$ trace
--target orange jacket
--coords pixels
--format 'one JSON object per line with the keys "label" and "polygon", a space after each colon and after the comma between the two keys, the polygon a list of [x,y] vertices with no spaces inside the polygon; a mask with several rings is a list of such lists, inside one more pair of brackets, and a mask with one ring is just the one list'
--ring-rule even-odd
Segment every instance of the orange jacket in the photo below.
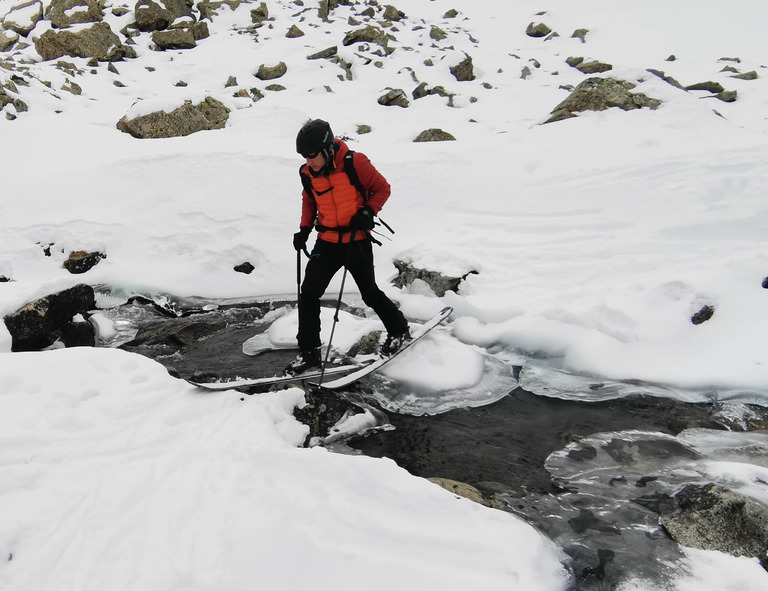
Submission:
{"label": "orange jacket", "polygon": [[[345,142],[337,139],[333,168],[328,178],[322,175],[313,176],[307,164],[300,168],[300,174],[305,175],[310,179],[314,194],[308,194],[305,189],[302,193],[302,211],[300,227],[312,227],[316,219],[319,225],[330,228],[348,226],[352,217],[366,203],[376,214],[380,211],[391,193],[391,187],[384,177],[374,167],[366,155],[356,152],[352,155],[355,170],[362,185],[369,193],[367,201],[359,192],[352,183],[344,170],[344,159],[349,149]],[[318,237],[324,241],[339,242],[339,233],[334,231],[321,231]],[[341,242],[348,243],[352,238],[350,232],[341,232]],[[367,232],[357,231],[353,240],[360,240],[366,238]]]}

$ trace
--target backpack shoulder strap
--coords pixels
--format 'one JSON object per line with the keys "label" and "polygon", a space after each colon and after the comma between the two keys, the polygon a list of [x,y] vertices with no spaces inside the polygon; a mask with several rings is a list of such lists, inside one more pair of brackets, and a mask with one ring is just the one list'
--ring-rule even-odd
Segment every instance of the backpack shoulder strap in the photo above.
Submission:
{"label": "backpack shoulder strap", "polygon": [[353,157],[355,152],[349,149],[344,159],[344,169],[351,182],[363,197],[366,203],[370,195],[369,191],[365,189],[360,181],[354,166]]}
{"label": "backpack shoulder strap", "polygon": [[302,172],[304,165],[299,167],[299,173],[303,188],[309,196],[314,198],[315,196],[310,179],[307,175]]}

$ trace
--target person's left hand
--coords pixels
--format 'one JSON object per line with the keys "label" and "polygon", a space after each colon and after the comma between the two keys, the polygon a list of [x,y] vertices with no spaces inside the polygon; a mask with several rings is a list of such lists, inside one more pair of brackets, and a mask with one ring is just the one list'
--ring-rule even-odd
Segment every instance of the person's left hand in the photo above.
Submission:
{"label": "person's left hand", "polygon": [[375,213],[371,207],[367,205],[364,205],[353,215],[350,221],[350,228],[363,231],[371,231],[374,227],[374,219]]}

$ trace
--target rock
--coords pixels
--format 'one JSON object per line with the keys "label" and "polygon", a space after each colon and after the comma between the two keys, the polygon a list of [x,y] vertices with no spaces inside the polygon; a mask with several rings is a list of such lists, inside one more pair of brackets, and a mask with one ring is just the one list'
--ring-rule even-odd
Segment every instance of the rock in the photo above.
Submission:
{"label": "rock", "polygon": [[727,103],[735,102],[738,96],[737,91],[726,91],[716,94],[715,98]]}
{"label": "rock", "polygon": [[410,104],[403,89],[390,89],[387,93],[379,97],[378,102],[380,105],[387,106],[397,106],[407,108]]}
{"label": "rock", "polygon": [[74,24],[102,22],[103,18],[103,12],[102,7],[97,0],[52,0],[47,9],[45,15],[50,21],[52,26],[57,29],[66,28]]}
{"label": "rock", "polygon": [[205,130],[221,129],[225,126],[228,119],[230,110],[220,102],[208,96],[206,99],[197,105],[193,105],[191,101],[187,101],[181,106],[169,113],[161,111],[142,116],[129,120],[125,116],[116,124],[116,128],[137,138],[158,138],[179,137]]}
{"label": "rock", "polygon": [[105,254],[98,252],[74,251],[69,256],[63,264],[63,267],[72,274],[81,274],[86,272],[99,263],[101,259],[106,258]]}
{"label": "rock", "polygon": [[413,141],[416,143],[423,142],[446,141],[454,141],[457,139],[449,133],[437,128],[431,128],[421,132]]}
{"label": "rock", "polygon": [[695,325],[699,325],[709,320],[714,316],[715,308],[709,305],[705,305],[697,312],[691,317],[691,322]]}
{"label": "rock", "polygon": [[768,571],[768,507],[754,501],[747,497],[714,484],[706,485],[691,484],[686,486],[675,496],[676,510],[668,515],[663,515],[661,521],[664,528],[673,539],[682,545],[699,549],[720,551],[735,556],[757,557]]}
{"label": "rock", "polygon": [[342,45],[347,46],[362,42],[367,42],[374,43],[382,47],[387,53],[391,53],[388,47],[388,39],[387,35],[383,30],[372,25],[350,31],[343,38]]}
{"label": "rock", "polygon": [[446,276],[438,272],[414,267],[409,263],[401,260],[394,260],[393,263],[398,270],[398,274],[392,282],[394,286],[400,288],[408,286],[418,279],[426,283],[435,294],[439,297],[443,297],[447,291],[457,292],[459,286],[462,280],[471,274],[477,274],[477,271],[471,270],[460,277],[452,277]]}
{"label": "rock", "polygon": [[407,15],[395,7],[391,5],[387,5],[384,10],[383,17],[385,20],[392,21],[399,21],[403,19]]}
{"label": "rock", "polygon": [[358,409],[338,393],[320,388],[313,388],[306,391],[305,395],[306,405],[302,408],[294,408],[294,417],[299,421],[309,427],[309,433],[304,445],[308,445],[313,437],[324,437],[329,434],[332,428],[346,415]]}
{"label": "rock", "polygon": [[367,134],[372,132],[372,129],[370,125],[364,124],[362,124],[357,126],[357,133],[360,135]]}
{"label": "rock", "polygon": [[758,79],[758,75],[755,70],[749,72],[738,74],[731,76],[731,78],[743,80],[754,80]]}
{"label": "rock", "polygon": [[185,0],[161,0],[157,2],[154,0],[139,0],[136,4],[134,9],[136,22],[136,27],[141,31],[145,32],[165,30],[178,21],[185,21],[188,25],[194,23],[196,20],[192,11],[192,3]]}
{"label": "rock", "polygon": [[27,304],[12,314],[5,316],[5,324],[12,338],[12,351],[33,351],[43,349],[53,344],[60,336],[59,331],[77,315],[86,315],[96,307],[94,291],[89,285],[79,284],[72,288],[40,298]]}
{"label": "rock", "polygon": [[432,25],[430,29],[430,33],[429,34],[430,38],[436,41],[440,41],[448,37],[448,34],[444,30],[439,27]]}
{"label": "rock", "polygon": [[154,31],[152,34],[152,42],[161,50],[166,50],[189,49],[196,47],[195,37],[191,30],[187,29],[170,29],[172,30]]}
{"label": "rock", "polygon": [[263,22],[269,18],[269,13],[268,8],[265,2],[261,2],[259,7],[255,8],[250,11],[252,23],[258,27],[263,25]]}
{"label": "rock", "polygon": [[535,23],[531,22],[526,29],[526,35],[531,37],[538,38],[545,37],[551,33],[552,31],[546,24],[542,23]]}
{"label": "rock", "polygon": [[479,490],[473,486],[466,483],[461,482],[445,478],[435,477],[430,477],[427,480],[441,487],[458,496],[463,497],[485,506],[491,506],[491,502],[487,501]]}
{"label": "rock", "polygon": [[48,30],[40,37],[34,39],[35,47],[44,61],[57,59],[65,55],[73,57],[95,58],[101,61],[110,61],[119,60],[125,57],[136,57],[133,49],[123,45],[118,37],[107,23],[102,22],[96,24],[89,28],[76,32],[65,30],[60,31]]}
{"label": "rock", "polygon": [[588,34],[589,30],[584,28],[579,28],[581,29],[576,29],[573,33],[571,37],[580,39],[582,43],[586,43],[586,35]]}
{"label": "rock", "polygon": [[348,351],[347,354],[350,357],[355,357],[359,355],[375,355],[380,353],[380,343],[382,331],[373,331],[361,337]]}
{"label": "rock", "polygon": [[0,52],[8,51],[10,49],[18,42],[19,36],[17,32],[10,30],[6,30],[0,25]]}
{"label": "rock", "polygon": [[476,78],[473,71],[473,65],[472,58],[465,54],[465,59],[455,66],[451,67],[450,70],[451,74],[455,77],[457,81],[470,81]]}
{"label": "rock", "polygon": [[323,59],[327,59],[337,54],[338,52],[338,46],[333,46],[308,56],[307,57],[308,60]]}
{"label": "rock", "polygon": [[720,83],[712,81],[707,81],[705,82],[697,83],[689,86],[685,86],[684,89],[688,91],[697,91],[701,90],[706,91],[713,93],[722,93],[725,89]]}
{"label": "rock", "polygon": [[612,70],[612,65],[605,63],[597,61],[592,61],[588,62],[583,62],[574,67],[585,74],[592,74],[601,73]]}
{"label": "rock", "polygon": [[767,289],[768,289],[768,277],[764,278],[761,285],[762,285],[762,288]]}
{"label": "rock", "polygon": [[287,65],[282,61],[273,66],[268,66],[264,64],[260,65],[258,70],[255,76],[262,81],[276,79],[284,76],[287,72]]}
{"label": "rock", "polygon": [[246,274],[252,273],[256,269],[250,262],[245,262],[234,267],[234,271]]}
{"label": "rock", "polygon": [[59,340],[66,348],[82,346],[92,347],[96,346],[96,331],[94,326],[80,317],[77,317],[61,327],[60,332]]}
{"label": "rock", "polygon": [[647,69],[648,72],[660,78],[669,84],[679,89],[684,89],[682,85],[678,81],[672,77],[665,74],[665,72],[653,69]]}
{"label": "rock", "polygon": [[294,24],[290,28],[286,34],[287,39],[288,38],[299,38],[304,36],[305,34],[303,31]]}
{"label": "rock", "polygon": [[13,6],[3,18],[2,22],[3,28],[16,32],[19,36],[27,37],[32,30],[36,27],[38,22],[43,19],[43,4],[38,0],[31,0]]}
{"label": "rock", "polygon": [[628,92],[637,85],[630,82],[609,78],[592,77],[586,80],[577,86],[571,94],[552,111],[552,116],[545,123],[557,121],[576,116],[574,113],[590,110],[595,111],[600,111],[615,107],[625,110],[630,110],[647,107],[655,110],[662,102],[640,93],[632,93]]}

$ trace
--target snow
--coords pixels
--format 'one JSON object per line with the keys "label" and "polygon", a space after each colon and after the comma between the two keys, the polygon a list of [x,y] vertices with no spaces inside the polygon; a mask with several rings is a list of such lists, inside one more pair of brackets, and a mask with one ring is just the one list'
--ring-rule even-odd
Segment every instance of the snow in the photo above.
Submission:
{"label": "snow", "polygon": [[[385,371],[404,386],[400,407],[439,408],[441,391],[452,406],[488,402],[487,374],[506,380],[501,364],[524,365],[523,379],[549,385],[546,395],[601,398],[582,385],[599,380],[613,396],[627,383],[644,383],[652,394],[687,400],[766,402],[768,381],[764,336],[768,332],[765,194],[768,190],[768,81],[763,30],[768,4],[754,0],[719,6],[687,0],[616,6],[603,0],[541,4],[530,0],[453,6],[446,0],[410,0],[391,55],[364,66],[361,48],[340,44],[358,7],[337,7],[330,23],[315,27],[314,8],[269,2],[270,19],[254,37],[237,30],[250,25],[250,4],[221,9],[195,50],[154,52],[147,33],[136,38],[139,59],[115,63],[118,75],[74,57],[81,97],[59,90],[70,77],[51,63],[39,63],[33,44],[18,53],[36,79],[19,93],[30,109],[12,122],[0,115],[2,179],[0,265],[0,314],[9,314],[33,299],[84,281],[129,293],[239,299],[296,293],[295,256],[290,239],[298,224],[300,202],[294,136],[307,117],[323,117],[389,179],[394,193],[381,215],[397,232],[375,253],[379,282],[414,324],[451,305],[452,320]],[[409,475],[391,462],[297,448],[306,432],[290,415],[303,393],[293,388],[257,397],[201,394],[144,358],[105,348],[10,354],[10,335],[0,323],[0,558],[0,585],[15,589],[94,588],[211,589],[251,587],[409,588],[565,589],[558,551],[518,518],[467,502]],[[634,81],[637,91],[665,101],[658,110],[606,111],[542,126],[551,111],[584,76],[564,62],[571,55],[613,63],[610,75]],[[120,117],[175,108],[210,95],[232,108],[226,129],[165,140],[138,140],[114,129]],[[690,550],[691,578],[674,582],[677,589],[765,588],[765,573],[746,560]],[[398,257],[420,267],[468,277],[457,293],[438,298],[419,285],[400,290],[389,285]],[[412,91],[415,78],[456,93],[453,108],[439,95],[413,101],[407,109],[376,104],[388,86]],[[646,69],[662,70],[685,85],[714,79],[740,94],[735,103],[677,90]],[[85,276],[73,276],[60,267],[72,250],[99,250],[108,256]],[[343,313],[333,340],[340,346],[381,324]],[[277,314],[267,344],[289,346],[295,333],[295,314],[290,308]],[[283,91],[266,91],[254,72],[281,60],[289,64]],[[353,83],[336,64],[304,57],[334,44],[353,67]],[[466,53],[473,57],[477,81],[457,83],[449,71]],[[411,139],[432,126],[455,135],[456,142],[416,144]],[[526,24],[542,20],[561,35],[548,41],[524,36]],[[694,327],[689,318],[705,304],[716,308],[713,319]],[[237,89],[261,88],[266,97],[257,103],[232,96]],[[117,32],[133,19],[113,15],[108,1],[104,18]],[[759,72],[757,81],[735,80],[722,67]],[[431,23],[450,33],[442,42],[427,39]],[[115,334],[108,318],[96,317],[103,338]],[[250,276],[231,270],[247,260],[257,268]],[[296,40],[284,36],[294,22],[307,34]],[[352,281],[348,281],[344,300],[360,304]],[[569,36],[576,28],[589,28],[586,44]],[[755,478],[753,467],[741,467],[743,482]],[[0,18],[17,3],[0,0]],[[738,479],[740,466],[728,465],[728,477]],[[370,124],[373,133],[358,135],[359,124]],[[442,18],[450,8],[460,8],[456,19]],[[238,87],[224,88],[229,75],[238,78]],[[31,38],[51,27],[41,20]]]}

